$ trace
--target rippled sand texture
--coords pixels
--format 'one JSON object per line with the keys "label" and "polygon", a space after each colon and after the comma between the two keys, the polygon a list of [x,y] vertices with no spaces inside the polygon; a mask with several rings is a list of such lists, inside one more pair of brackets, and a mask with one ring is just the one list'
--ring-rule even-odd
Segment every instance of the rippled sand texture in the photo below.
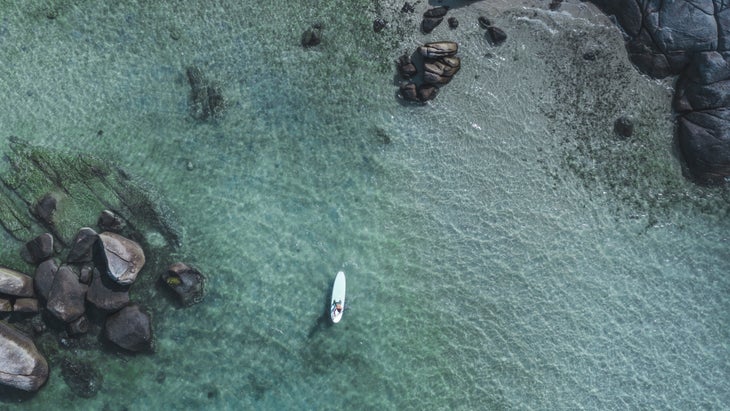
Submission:
{"label": "rippled sand texture", "polygon": [[[7,91],[0,115],[3,133],[56,147],[105,155],[159,189],[184,226],[181,258],[209,275],[209,294],[203,304],[182,310],[171,306],[155,319],[158,352],[150,356],[125,357],[78,352],[96,360],[105,373],[104,387],[94,399],[73,398],[56,369],[48,385],[33,399],[16,405],[18,409],[47,409],[51,405],[82,409],[391,409],[719,409],[730,402],[728,199],[723,190],[698,188],[684,180],[673,147],[668,85],[640,77],[627,61],[619,32],[586,9],[572,15],[520,6],[463,5],[448,12],[462,23],[453,31],[444,23],[428,36],[418,32],[423,3],[412,17],[399,14],[401,4],[345,0],[305,2],[172,2],[58,3],[50,10],[46,2],[1,2],[0,88]],[[405,105],[396,100],[395,58],[432,39],[459,41],[462,69],[433,102],[424,107]],[[220,85],[229,106],[218,120],[202,124],[189,117],[185,66],[196,65]],[[340,324],[331,328],[320,321],[336,271],[347,272],[349,308]],[[509,35],[502,47],[490,47],[475,19],[485,13]],[[613,120],[624,113],[636,118],[634,138],[620,142],[613,134]],[[301,33],[318,21],[324,25],[322,45],[306,50],[299,45]],[[381,33],[371,31],[374,17],[384,17],[391,25]],[[583,59],[585,53],[598,50],[596,61]]]}

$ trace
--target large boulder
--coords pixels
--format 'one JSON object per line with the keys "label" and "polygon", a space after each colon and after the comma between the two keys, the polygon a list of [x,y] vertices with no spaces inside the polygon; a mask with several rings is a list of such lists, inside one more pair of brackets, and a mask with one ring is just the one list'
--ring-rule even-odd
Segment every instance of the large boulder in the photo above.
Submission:
{"label": "large boulder", "polygon": [[105,331],[105,335],[107,339],[123,349],[136,352],[152,350],[153,340],[150,316],[145,312],[136,304],[130,304],[114,314],[109,316],[106,321]]}
{"label": "large boulder", "polygon": [[104,232],[99,234],[100,246],[99,254],[101,258],[101,264],[110,278],[121,285],[131,285],[136,279],[137,275],[145,263],[145,257],[142,248],[135,242],[115,233],[109,232]]}
{"label": "large boulder", "polygon": [[39,352],[31,339],[4,322],[0,322],[0,383],[26,391],[36,391],[44,384],[48,377],[49,371],[48,365],[45,359]]}
{"label": "large boulder", "polygon": [[0,293],[10,295],[22,297],[28,297],[33,296],[33,279],[29,276],[11,269],[0,267]]}
{"label": "large boulder", "polygon": [[87,286],[79,282],[76,273],[68,266],[63,265],[59,268],[54,277],[53,283],[48,296],[47,309],[57,318],[66,323],[70,323],[85,313],[85,298]]}

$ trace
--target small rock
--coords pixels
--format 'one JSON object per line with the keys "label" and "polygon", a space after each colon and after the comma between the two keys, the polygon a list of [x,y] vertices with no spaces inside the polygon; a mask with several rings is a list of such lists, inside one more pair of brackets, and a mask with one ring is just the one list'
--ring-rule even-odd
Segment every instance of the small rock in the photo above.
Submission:
{"label": "small rock", "polygon": [[103,266],[110,278],[122,285],[131,285],[135,280],[139,272],[145,264],[145,257],[142,249],[136,242],[114,233],[110,232],[102,232],[99,236],[101,246],[100,255]]}
{"label": "small rock", "polygon": [[631,118],[626,116],[620,116],[614,123],[614,131],[620,138],[624,139],[632,136],[634,128],[633,122]]}
{"label": "small rock", "polygon": [[304,48],[308,48],[316,46],[321,43],[321,29],[314,27],[308,29],[303,32],[301,39],[301,44]]}
{"label": "small rock", "polygon": [[488,29],[492,24],[490,20],[487,17],[483,16],[479,16],[477,20],[480,27],[484,29]]}
{"label": "small rock", "polygon": [[414,6],[408,2],[405,2],[400,11],[403,13],[413,13],[415,10]]}
{"label": "small rock", "polygon": [[45,359],[39,352],[31,339],[4,322],[0,322],[0,368],[0,383],[26,391],[36,391],[44,384],[48,377],[49,371],[48,365]]}
{"label": "small rock", "polygon": [[13,311],[23,313],[39,313],[39,307],[38,300],[34,298],[17,298],[13,305]]}
{"label": "small rock", "polygon": [[113,212],[109,210],[104,210],[100,215],[97,224],[101,231],[108,231],[118,233],[122,231],[125,228],[126,224],[120,216]]}
{"label": "small rock", "polygon": [[69,263],[84,263],[92,261],[94,245],[98,239],[98,234],[92,228],[86,227],[82,227],[79,231],[73,241],[66,260]]}
{"label": "small rock", "polygon": [[0,267],[0,293],[20,297],[30,297],[34,295],[33,288],[33,279],[29,276],[11,269]]}
{"label": "small rock", "polygon": [[84,265],[80,268],[79,275],[79,282],[80,282],[87,285],[91,282],[93,275],[94,272],[97,271],[92,265]]}
{"label": "small rock", "polygon": [[501,29],[494,26],[489,26],[487,29],[487,34],[489,38],[491,43],[495,45],[501,45],[505,40],[506,42],[507,37],[506,33]]}
{"label": "small rock", "polygon": [[33,264],[37,264],[51,257],[53,253],[53,236],[49,233],[43,233],[24,245],[27,252],[30,261],[27,261]]}
{"label": "small rock", "polygon": [[421,24],[421,31],[426,34],[430,33],[443,21],[443,17],[435,18],[424,17]]}
{"label": "small rock", "polygon": [[584,53],[582,56],[583,59],[587,61],[595,61],[599,53],[598,51],[592,50],[594,51],[589,51]]}
{"label": "small rock", "polygon": [[12,302],[8,299],[0,297],[0,313],[8,313],[13,311],[13,307]]}
{"label": "small rock", "polygon": [[62,361],[61,366],[61,374],[64,380],[71,390],[77,395],[84,398],[90,398],[95,396],[102,386],[103,380],[103,376],[99,370],[95,368],[92,363],[74,359],[72,360],[67,358]]}
{"label": "small rock", "polygon": [[131,351],[137,352],[151,350],[153,344],[151,323],[149,315],[142,310],[137,304],[132,304],[123,308],[116,313],[108,317],[106,321],[105,331],[105,335],[107,339],[122,348]]}
{"label": "small rock", "polygon": [[47,193],[37,202],[34,208],[35,214],[39,219],[49,227],[54,225],[53,220],[53,215],[56,209],[57,205],[57,200],[55,196],[51,193]]}
{"label": "small rock", "polygon": [[179,262],[170,266],[166,272],[162,274],[162,280],[178,297],[183,306],[189,306],[201,302],[204,296],[205,277],[196,269],[191,267],[183,263]]}
{"label": "small rock", "polygon": [[86,294],[86,299],[92,304],[102,310],[110,312],[118,310],[129,303],[129,287],[120,285],[112,280],[107,275],[101,275],[98,270],[93,270],[93,278]]}
{"label": "small rock", "polygon": [[49,259],[40,264],[35,270],[34,279],[34,286],[35,290],[42,298],[46,300],[53,284],[53,280],[58,268],[57,262],[53,259]]}
{"label": "small rock", "polygon": [[436,86],[428,84],[424,84],[418,88],[418,97],[419,101],[424,102],[431,100],[435,98],[439,90]]}
{"label": "small rock", "polygon": [[373,31],[377,33],[381,31],[387,26],[387,22],[383,19],[379,18],[374,20],[373,25]]}
{"label": "small rock", "polygon": [[451,17],[447,19],[448,24],[450,28],[450,29],[454,29],[458,28],[459,24],[459,22],[455,17]]}
{"label": "small rock", "polygon": [[89,323],[86,315],[82,315],[70,323],[67,324],[67,328],[68,334],[72,336],[76,336],[84,334],[88,332],[89,327]]}
{"label": "small rock", "polygon": [[57,318],[66,323],[71,322],[85,313],[85,297],[87,289],[86,285],[79,283],[77,276],[70,267],[64,265],[59,268],[54,277],[53,283],[48,296],[47,307],[48,311]]}

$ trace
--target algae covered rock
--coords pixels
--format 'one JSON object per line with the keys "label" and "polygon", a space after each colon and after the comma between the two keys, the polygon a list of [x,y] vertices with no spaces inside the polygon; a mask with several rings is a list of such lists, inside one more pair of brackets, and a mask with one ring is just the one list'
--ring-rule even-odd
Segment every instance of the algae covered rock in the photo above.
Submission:
{"label": "algae covered rock", "polygon": [[44,232],[50,232],[62,248],[73,243],[80,227],[85,227],[97,220],[102,210],[113,210],[116,215],[125,222],[128,230],[143,235],[155,232],[157,238],[162,237],[169,247],[176,248],[181,240],[176,225],[172,221],[172,214],[157,195],[142,181],[133,178],[125,171],[110,162],[86,154],[70,153],[29,144],[18,138],[10,137],[9,150],[3,153],[6,163],[0,163],[0,239],[8,246],[0,248],[0,262],[7,266],[19,267],[23,264],[17,252],[25,243]]}

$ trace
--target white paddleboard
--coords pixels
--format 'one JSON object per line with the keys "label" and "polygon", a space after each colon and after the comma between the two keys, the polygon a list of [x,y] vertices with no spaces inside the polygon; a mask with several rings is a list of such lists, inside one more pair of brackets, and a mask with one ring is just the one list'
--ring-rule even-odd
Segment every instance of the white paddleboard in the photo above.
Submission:
{"label": "white paddleboard", "polygon": [[330,318],[333,323],[338,323],[342,317],[344,310],[346,287],[346,280],[344,272],[339,271],[336,276],[333,284],[330,311]]}

